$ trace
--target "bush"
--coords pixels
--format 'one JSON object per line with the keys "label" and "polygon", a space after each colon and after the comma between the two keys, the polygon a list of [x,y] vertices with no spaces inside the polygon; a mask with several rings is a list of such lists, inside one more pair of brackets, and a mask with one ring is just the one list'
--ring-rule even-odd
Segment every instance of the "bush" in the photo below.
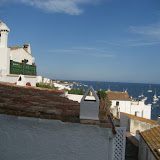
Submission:
{"label": "bush", "polygon": [[107,95],[105,91],[106,90],[100,90],[96,92],[98,93],[97,94],[100,100],[103,99],[105,99]]}
{"label": "bush", "polygon": [[52,86],[52,87],[48,84],[42,84],[36,83],[36,87],[46,88],[53,89],[57,89],[57,87]]}
{"label": "bush", "polygon": [[85,90],[81,88],[81,89],[74,88],[68,91],[69,94],[84,95],[85,94],[86,90]]}

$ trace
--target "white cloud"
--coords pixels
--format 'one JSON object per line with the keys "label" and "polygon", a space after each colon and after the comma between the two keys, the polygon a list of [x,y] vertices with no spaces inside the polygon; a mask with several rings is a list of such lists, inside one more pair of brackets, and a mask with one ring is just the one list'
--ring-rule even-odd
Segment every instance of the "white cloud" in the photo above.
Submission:
{"label": "white cloud", "polygon": [[131,26],[130,29],[131,33],[133,33],[140,36],[141,40],[137,40],[135,39],[132,43],[130,40],[129,46],[144,46],[159,45],[160,43],[160,23],[155,23],[155,24],[144,26]]}
{"label": "white cloud", "polygon": [[116,56],[112,54],[107,54],[97,53],[95,54],[89,54],[92,56],[99,57],[108,58],[112,58]]}
{"label": "white cloud", "polygon": [[55,50],[50,50],[47,52],[54,53],[71,53],[75,52],[75,50],[69,49],[53,49]]}
{"label": "white cloud", "polygon": [[0,6],[1,6],[6,2],[8,2],[8,0],[0,0]]}
{"label": "white cloud", "polygon": [[101,41],[102,42],[107,45],[109,46],[120,47],[127,47],[125,46],[131,47],[146,46],[159,45],[160,43],[160,23],[155,23],[155,24],[144,26],[130,26],[129,29],[130,33],[132,33],[132,35],[130,35],[130,38],[133,36],[135,37],[133,39],[123,39],[123,38],[118,42],[119,41],[114,41],[110,42],[109,40]]}
{"label": "white cloud", "polygon": [[148,46],[160,44],[160,42],[134,42],[136,43],[131,43],[127,45],[129,46]]}
{"label": "white cloud", "polygon": [[158,24],[154,24],[146,26],[131,26],[130,29],[132,33],[134,33],[138,34],[152,38],[156,38],[160,39],[160,23],[156,23]]}
{"label": "white cloud", "polygon": [[[71,15],[79,15],[83,13],[84,12],[82,8],[81,9],[80,5],[85,4],[96,4],[102,1],[103,0],[94,0],[94,2],[91,0],[13,0],[9,2],[13,2],[13,1],[19,3],[23,3],[31,6],[34,7],[41,9],[47,12],[54,13],[63,13]],[[7,0],[3,0],[1,1],[5,1]]]}
{"label": "white cloud", "polygon": [[111,58],[116,56],[112,54],[107,54],[110,52],[108,51],[103,48],[99,48],[85,47],[73,47],[70,49],[55,49],[47,51],[50,53],[57,54],[77,54],[85,56],[90,56],[94,57],[92,56],[96,57]]}

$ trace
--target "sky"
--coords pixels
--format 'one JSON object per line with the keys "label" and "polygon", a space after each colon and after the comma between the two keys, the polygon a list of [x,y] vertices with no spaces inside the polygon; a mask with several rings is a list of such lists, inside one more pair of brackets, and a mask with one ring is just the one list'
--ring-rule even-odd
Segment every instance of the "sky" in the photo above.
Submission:
{"label": "sky", "polygon": [[37,74],[45,77],[54,79],[75,80],[107,81],[116,82],[152,83],[160,84],[160,0],[0,0],[0,18],[10,29],[8,41],[8,47],[18,47],[23,46],[24,43],[30,43],[32,54],[35,58],[35,62],[37,66]]}

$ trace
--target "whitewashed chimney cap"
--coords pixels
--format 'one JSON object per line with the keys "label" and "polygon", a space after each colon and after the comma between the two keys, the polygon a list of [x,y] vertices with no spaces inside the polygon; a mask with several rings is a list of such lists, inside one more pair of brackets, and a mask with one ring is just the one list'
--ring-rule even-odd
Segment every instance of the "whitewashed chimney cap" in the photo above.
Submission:
{"label": "whitewashed chimney cap", "polygon": [[99,99],[95,91],[91,85],[85,93],[82,99],[81,98],[81,102],[85,100],[85,99],[89,93],[91,91],[97,103],[98,102],[99,104]]}
{"label": "whitewashed chimney cap", "polygon": [[0,19],[0,31],[5,30],[9,32],[10,30],[5,23],[3,23]]}

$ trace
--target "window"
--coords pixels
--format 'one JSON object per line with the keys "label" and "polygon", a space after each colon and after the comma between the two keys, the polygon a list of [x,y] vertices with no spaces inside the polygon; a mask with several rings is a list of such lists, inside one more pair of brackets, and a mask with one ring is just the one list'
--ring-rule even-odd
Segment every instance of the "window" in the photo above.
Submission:
{"label": "window", "polygon": [[119,101],[117,101],[116,104],[116,106],[119,106]]}

